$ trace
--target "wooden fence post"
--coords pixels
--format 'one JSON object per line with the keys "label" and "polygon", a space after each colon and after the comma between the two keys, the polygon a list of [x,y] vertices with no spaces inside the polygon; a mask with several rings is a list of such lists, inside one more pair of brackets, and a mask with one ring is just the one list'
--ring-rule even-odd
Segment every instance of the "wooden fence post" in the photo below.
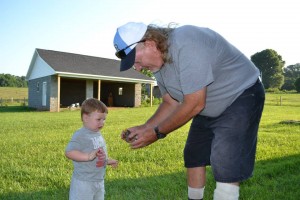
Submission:
{"label": "wooden fence post", "polygon": [[280,107],[282,104],[282,96],[280,96]]}

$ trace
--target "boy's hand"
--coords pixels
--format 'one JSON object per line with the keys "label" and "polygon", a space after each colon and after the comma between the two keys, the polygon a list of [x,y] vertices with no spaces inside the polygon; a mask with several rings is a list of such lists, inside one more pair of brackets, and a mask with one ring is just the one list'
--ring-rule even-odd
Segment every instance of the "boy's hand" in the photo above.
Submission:
{"label": "boy's hand", "polygon": [[111,167],[116,168],[118,165],[118,161],[113,159],[108,159],[107,165],[111,165]]}
{"label": "boy's hand", "polygon": [[88,161],[91,161],[95,159],[97,155],[98,149],[94,150],[88,154]]}
{"label": "boy's hand", "polygon": [[97,159],[98,159],[96,163],[96,167],[102,167],[106,165],[106,155],[104,150],[102,149],[104,148],[99,148],[96,153]]}

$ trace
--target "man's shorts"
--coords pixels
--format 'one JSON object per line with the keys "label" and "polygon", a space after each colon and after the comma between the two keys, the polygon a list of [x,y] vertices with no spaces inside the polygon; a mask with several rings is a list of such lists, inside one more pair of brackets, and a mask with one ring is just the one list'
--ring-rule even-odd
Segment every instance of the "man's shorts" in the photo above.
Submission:
{"label": "man's shorts", "polygon": [[214,176],[216,181],[229,183],[236,182],[240,182],[252,176],[254,167],[257,139],[257,135],[259,124],[263,109],[265,97],[264,89],[262,83],[258,80],[254,85],[244,91],[220,116],[214,118],[198,115],[194,117],[189,132],[184,151],[185,168],[191,168],[211,165]]}

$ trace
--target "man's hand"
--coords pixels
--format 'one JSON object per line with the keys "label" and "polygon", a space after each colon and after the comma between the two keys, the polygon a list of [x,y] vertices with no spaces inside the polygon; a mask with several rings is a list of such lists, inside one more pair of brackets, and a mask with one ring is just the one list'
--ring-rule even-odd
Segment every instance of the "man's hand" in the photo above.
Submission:
{"label": "man's hand", "polygon": [[132,138],[131,131],[128,129],[124,130],[121,134],[121,138],[127,142],[129,143],[134,141],[137,140],[137,135],[134,135]]}
{"label": "man's hand", "polygon": [[154,129],[152,128],[154,127],[148,127],[146,125],[142,125],[138,126],[127,129],[127,131],[123,131],[121,135],[121,138],[131,144],[131,148],[135,149],[144,147],[149,145],[158,140],[157,139]]}

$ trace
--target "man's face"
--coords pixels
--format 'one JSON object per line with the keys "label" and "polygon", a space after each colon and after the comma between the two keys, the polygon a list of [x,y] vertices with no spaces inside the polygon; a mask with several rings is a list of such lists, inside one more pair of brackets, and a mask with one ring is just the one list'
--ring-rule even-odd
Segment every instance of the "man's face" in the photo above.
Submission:
{"label": "man's face", "polygon": [[159,71],[163,64],[163,60],[162,60],[160,51],[156,48],[156,45],[154,41],[145,41],[144,43],[140,43],[136,45],[136,53],[134,66],[137,71],[141,71],[142,69],[146,69],[152,71],[150,72],[154,72]]}

